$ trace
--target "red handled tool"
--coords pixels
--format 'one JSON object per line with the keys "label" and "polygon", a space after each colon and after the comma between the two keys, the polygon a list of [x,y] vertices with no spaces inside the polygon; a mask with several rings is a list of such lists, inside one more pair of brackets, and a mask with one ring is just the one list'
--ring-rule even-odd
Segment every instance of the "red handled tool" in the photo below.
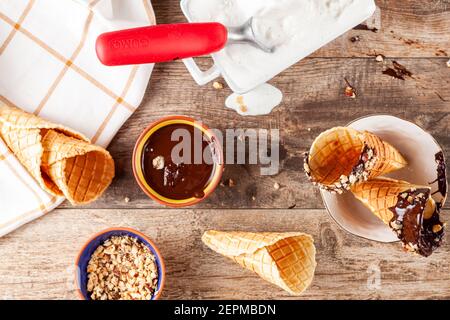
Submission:
{"label": "red handled tool", "polygon": [[228,37],[228,31],[226,27],[219,23],[187,23],[183,24],[174,24],[151,26],[105,33],[99,36],[96,43],[96,50],[99,60],[105,65],[111,66],[165,62],[180,59],[205,55],[216,52],[224,48],[227,43]]}
{"label": "red handled tool", "polygon": [[110,66],[137,64],[156,63],[188,58],[210,54],[223,49],[229,43],[249,43],[270,54],[274,50],[258,40],[253,29],[253,18],[251,18],[241,26],[228,28],[219,23],[191,23],[158,25],[105,33],[99,36],[96,43],[97,56],[103,64]]}

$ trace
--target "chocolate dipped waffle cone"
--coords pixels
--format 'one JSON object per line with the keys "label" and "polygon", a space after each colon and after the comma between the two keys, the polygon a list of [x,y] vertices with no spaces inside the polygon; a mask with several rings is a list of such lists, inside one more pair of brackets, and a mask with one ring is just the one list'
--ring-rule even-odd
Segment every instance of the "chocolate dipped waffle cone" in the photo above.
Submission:
{"label": "chocolate dipped waffle cone", "polygon": [[88,139],[81,134],[66,127],[49,122],[16,108],[0,104],[0,136],[22,164],[38,182],[42,188],[51,194],[58,196],[64,196],[73,204],[84,204],[96,200],[110,184],[114,175],[114,161],[108,152],[100,147],[90,144]]}
{"label": "chocolate dipped waffle cone", "polygon": [[256,273],[264,279],[278,286],[294,295],[300,295],[311,283],[313,278],[316,265],[315,256],[315,249],[313,239],[310,235],[299,233],[260,233],[207,231],[203,234],[202,241],[213,250],[233,260],[242,266]]}
{"label": "chocolate dipped waffle cone", "polygon": [[386,178],[377,178],[375,179],[352,186],[351,190],[355,196],[360,201],[395,232],[407,250],[425,256],[431,255],[433,251],[441,245],[444,234],[444,225],[440,220],[439,213],[441,205],[435,202],[431,196],[431,188],[426,186],[419,186],[403,181]]}
{"label": "chocolate dipped waffle cone", "polygon": [[322,189],[341,193],[355,184],[405,167],[407,163],[403,157],[393,146],[371,133],[366,131],[362,132],[346,127],[336,127],[324,132],[316,138],[309,152],[305,158],[305,171],[311,181],[319,185]]}
{"label": "chocolate dipped waffle cone", "polygon": [[[382,177],[377,179],[362,183],[352,186],[351,190],[354,195],[359,200],[387,225],[389,226],[394,217],[394,213],[390,208],[394,208],[398,201],[398,196],[404,192],[418,187],[407,182]],[[431,189],[427,187],[422,187],[428,192]]]}

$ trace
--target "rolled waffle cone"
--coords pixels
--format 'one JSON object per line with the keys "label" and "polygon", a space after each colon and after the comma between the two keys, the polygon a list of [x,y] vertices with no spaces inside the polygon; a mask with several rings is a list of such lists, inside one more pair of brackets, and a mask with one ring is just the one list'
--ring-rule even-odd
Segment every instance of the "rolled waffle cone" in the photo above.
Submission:
{"label": "rolled waffle cone", "polygon": [[309,178],[325,190],[340,191],[347,189],[356,183],[377,177],[384,174],[406,167],[407,163],[403,157],[393,146],[371,133],[366,131],[362,132],[346,127],[336,127],[324,132],[316,138],[305,161],[305,170]]}
{"label": "rolled waffle cone", "polygon": [[114,175],[114,161],[108,152],[100,147],[90,144],[88,139],[81,134],[66,127],[49,122],[16,108],[0,104],[0,136],[22,164],[37,181],[43,189],[52,194],[58,196],[64,195],[72,204],[84,204],[96,200],[110,184]]}
{"label": "rolled waffle cone", "polygon": [[435,202],[431,195],[431,188],[426,186],[414,185],[407,182],[385,178],[376,178],[376,179],[353,186],[352,191],[356,197],[366,205],[369,209],[395,232],[406,251],[418,254],[428,258],[434,251],[442,245],[445,233],[445,224],[440,219],[440,208],[441,204]]}
{"label": "rolled waffle cone", "polygon": [[389,209],[395,207],[398,201],[398,196],[407,191],[414,189],[424,189],[432,191],[430,187],[420,186],[414,185],[408,182],[386,178],[379,178],[355,185],[351,189],[351,190],[357,199],[363,203],[371,211],[386,224],[389,225],[395,214]]}
{"label": "rolled waffle cone", "polygon": [[387,225],[389,225],[395,214],[389,209],[396,206],[400,194],[413,189],[421,189],[432,190],[428,187],[414,185],[404,181],[396,180],[382,177],[352,186],[351,190],[355,197],[359,200]]}
{"label": "rolled waffle cone", "polygon": [[315,249],[313,239],[310,235],[299,233],[258,233],[208,231],[203,234],[202,241],[213,250],[227,257],[232,259],[243,267],[248,269],[256,273],[264,279],[280,287],[293,295],[300,295],[311,283],[313,278],[316,265],[315,256]]}

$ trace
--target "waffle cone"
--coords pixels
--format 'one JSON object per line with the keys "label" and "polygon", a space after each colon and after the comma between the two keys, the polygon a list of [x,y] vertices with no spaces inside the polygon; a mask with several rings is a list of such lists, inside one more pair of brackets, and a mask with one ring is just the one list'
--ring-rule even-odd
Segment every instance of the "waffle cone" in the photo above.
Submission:
{"label": "waffle cone", "polygon": [[235,261],[243,267],[256,273],[264,279],[278,286],[294,295],[300,295],[311,283],[313,278],[316,265],[313,238],[309,235],[301,233],[257,233],[208,231],[202,236],[202,241],[213,250]]}
{"label": "waffle cone", "polygon": [[389,209],[396,206],[400,194],[412,189],[431,189],[428,187],[414,185],[404,181],[397,180],[386,178],[379,178],[355,185],[350,189],[358,200],[359,200],[387,225],[389,225],[395,214]]}
{"label": "waffle cone", "polygon": [[68,128],[47,121],[16,108],[0,104],[0,136],[22,164],[38,182],[42,188],[51,194],[58,196],[64,196],[73,204],[84,204],[96,200],[110,184],[114,175],[114,161],[108,152],[100,147],[90,144],[88,139],[81,134]]}
{"label": "waffle cone", "polygon": [[407,163],[403,157],[393,146],[371,133],[366,131],[362,132],[346,127],[336,127],[324,132],[316,138],[305,161],[306,161],[305,169],[310,179],[326,190],[340,190],[347,189],[358,182],[368,180],[405,167]]}

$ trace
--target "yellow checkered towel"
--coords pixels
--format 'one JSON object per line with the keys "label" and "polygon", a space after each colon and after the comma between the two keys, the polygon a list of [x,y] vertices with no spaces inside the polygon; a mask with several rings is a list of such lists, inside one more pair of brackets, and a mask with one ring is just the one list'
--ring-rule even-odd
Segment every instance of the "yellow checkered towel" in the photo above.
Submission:
{"label": "yellow checkered towel", "polygon": [[[53,122],[75,129],[91,139],[93,143],[106,147],[122,125],[136,109],[142,100],[154,65],[114,67],[103,66],[98,60],[95,53],[95,42],[98,35],[106,31],[156,24],[150,0],[1,0],[0,5],[0,102],[15,106]],[[4,235],[52,210],[64,200],[47,194],[22,166],[0,138],[0,236]]]}

